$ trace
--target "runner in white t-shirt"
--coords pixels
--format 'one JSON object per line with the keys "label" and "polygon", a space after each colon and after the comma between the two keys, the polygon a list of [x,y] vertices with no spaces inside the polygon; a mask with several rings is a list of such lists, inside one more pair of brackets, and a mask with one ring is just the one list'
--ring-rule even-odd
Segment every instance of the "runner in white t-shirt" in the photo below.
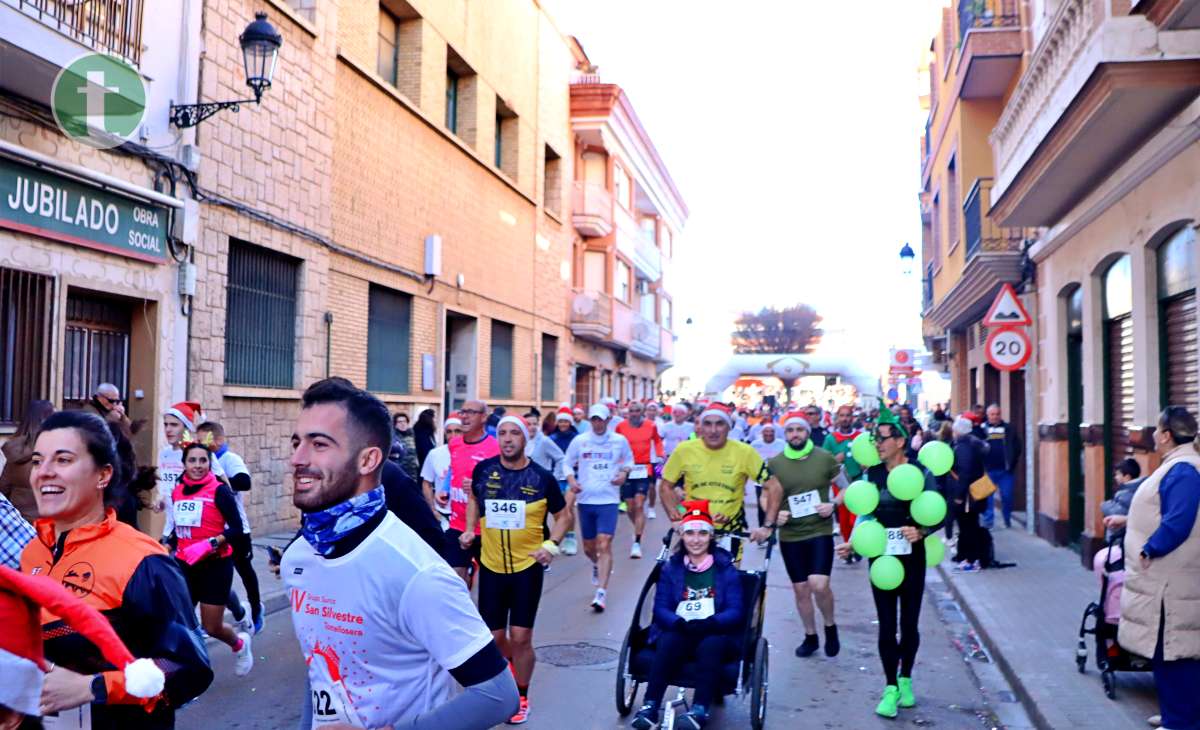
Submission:
{"label": "runner in white t-shirt", "polygon": [[670,421],[659,424],[659,431],[662,438],[666,457],[669,458],[679,444],[691,438],[695,431],[694,424],[688,421],[689,410],[688,406],[682,403],[677,403],[672,406],[671,413],[672,417]]}
{"label": "runner in white t-shirt", "polygon": [[424,496],[439,521],[444,527],[451,514],[449,484],[449,473],[451,465],[451,456],[448,445],[454,439],[462,435],[463,431],[462,420],[455,415],[445,421],[443,443],[431,450],[427,455],[420,474]]}
{"label": "runner in white t-shirt", "polygon": [[438,553],[386,509],[380,478],[391,440],[390,415],[381,401],[335,377],[315,383],[305,392],[293,439],[294,503],[302,512],[302,536],[285,553],[280,571],[289,589],[294,628],[307,666],[312,723],[315,728],[336,723],[363,728],[393,727],[419,730],[484,729],[507,721],[518,709],[518,691],[505,661],[470,598],[466,586]]}

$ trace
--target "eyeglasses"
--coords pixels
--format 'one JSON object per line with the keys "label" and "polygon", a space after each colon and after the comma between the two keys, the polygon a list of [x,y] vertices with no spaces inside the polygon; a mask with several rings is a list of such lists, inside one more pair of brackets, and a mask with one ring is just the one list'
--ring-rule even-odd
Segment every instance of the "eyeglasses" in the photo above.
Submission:
{"label": "eyeglasses", "polygon": [[458,411],[462,414],[484,415],[487,411],[480,409],[467,409],[463,408]]}

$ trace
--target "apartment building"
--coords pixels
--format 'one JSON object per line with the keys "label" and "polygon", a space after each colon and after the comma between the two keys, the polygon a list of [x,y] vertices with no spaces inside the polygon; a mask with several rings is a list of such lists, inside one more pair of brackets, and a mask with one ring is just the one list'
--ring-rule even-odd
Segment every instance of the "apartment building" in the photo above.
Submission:
{"label": "apartment building", "polygon": [[[1022,282],[1022,246],[1028,232],[1019,227],[1003,227],[990,217],[995,183],[993,153],[987,139],[1004,111],[1005,99],[1020,76],[1028,33],[1023,0],[957,0],[943,9],[941,27],[932,41],[926,58],[929,82],[928,96],[921,99],[930,111],[921,145],[921,183],[920,204],[922,224],[923,336],[936,364],[951,376],[951,410],[959,413],[977,404],[1000,403],[1005,419],[1019,429],[1026,423],[1026,395],[1025,370],[1003,373],[988,363],[984,349],[988,333],[982,321],[1002,284]],[[1015,509],[1025,510],[1025,468],[1016,470]]]}
{"label": "apartment building", "polygon": [[575,403],[586,405],[607,396],[623,401],[653,397],[658,393],[658,376],[674,361],[675,321],[669,282],[675,243],[688,218],[687,206],[639,119],[627,94],[617,85],[603,82],[578,42],[573,43],[575,69],[570,86],[570,117],[573,140],[572,224],[579,237],[574,247],[569,306],[570,328],[575,337],[572,352]]}
{"label": "apartment building", "polygon": [[995,171],[991,217],[997,226],[1037,228],[1040,234],[1028,254],[1036,265],[1036,400],[1038,478],[1037,531],[1049,541],[1079,546],[1086,566],[1104,539],[1100,503],[1112,489],[1112,466],[1130,456],[1148,470],[1159,462],[1151,437],[1160,411],[1168,403],[1199,408],[1200,356],[1197,346],[1195,229],[1200,213],[1200,3],[1194,0],[1029,0],[1030,45],[1023,73],[1009,92],[990,138]]}

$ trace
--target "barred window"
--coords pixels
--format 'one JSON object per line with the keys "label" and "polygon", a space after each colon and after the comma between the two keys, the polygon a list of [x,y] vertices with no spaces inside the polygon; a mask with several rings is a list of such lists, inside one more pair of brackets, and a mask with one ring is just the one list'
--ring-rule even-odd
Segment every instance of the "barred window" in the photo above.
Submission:
{"label": "barred window", "polygon": [[367,385],[368,390],[393,393],[410,393],[411,296],[382,287],[371,285],[369,295]]}
{"label": "barred window", "polygon": [[542,374],[541,389],[541,400],[546,401],[555,400],[556,384],[556,369],[558,338],[548,334],[542,334],[541,363]]}
{"label": "barred window", "polygon": [[49,374],[53,283],[51,277],[10,269],[0,268],[0,424],[15,424],[21,422],[31,399],[49,399]]}
{"label": "barred window", "polygon": [[490,370],[491,388],[490,393],[492,398],[508,399],[513,397],[513,348],[514,326],[510,324],[496,320],[492,320],[491,327],[491,361]]}
{"label": "barred window", "polygon": [[300,261],[292,257],[241,241],[231,240],[228,265],[225,365],[225,380],[226,384],[283,388],[293,388],[295,356],[297,295]]}

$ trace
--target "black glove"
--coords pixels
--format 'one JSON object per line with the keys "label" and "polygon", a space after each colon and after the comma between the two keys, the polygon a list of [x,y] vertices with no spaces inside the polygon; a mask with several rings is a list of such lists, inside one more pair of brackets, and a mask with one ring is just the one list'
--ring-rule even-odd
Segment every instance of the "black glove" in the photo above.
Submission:
{"label": "black glove", "polygon": [[671,624],[667,628],[668,631],[683,633],[686,633],[688,623],[683,617],[676,616]]}

